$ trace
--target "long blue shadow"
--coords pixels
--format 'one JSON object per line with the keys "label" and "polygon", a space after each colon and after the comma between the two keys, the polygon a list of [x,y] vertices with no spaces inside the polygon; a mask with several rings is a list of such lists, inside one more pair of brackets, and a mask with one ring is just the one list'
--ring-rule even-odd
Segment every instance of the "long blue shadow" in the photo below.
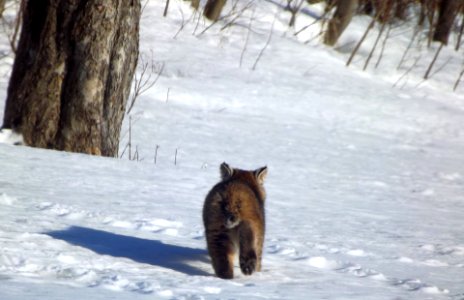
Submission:
{"label": "long blue shadow", "polygon": [[174,270],[189,275],[211,276],[212,275],[189,264],[201,261],[209,263],[206,250],[166,244],[156,240],[151,240],[128,236],[113,233],[94,229],[76,226],[73,226],[65,230],[45,232],[45,234],[57,239],[62,240],[74,245],[86,248],[100,254],[118,257],[128,258],[134,261],[158,266]]}

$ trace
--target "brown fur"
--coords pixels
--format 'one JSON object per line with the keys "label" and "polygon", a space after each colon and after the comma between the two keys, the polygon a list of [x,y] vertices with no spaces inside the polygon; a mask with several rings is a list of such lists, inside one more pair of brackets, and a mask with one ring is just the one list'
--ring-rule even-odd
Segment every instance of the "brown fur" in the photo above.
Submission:
{"label": "brown fur", "polygon": [[206,198],[203,209],[203,219],[208,249],[216,275],[221,278],[228,279],[233,278],[233,262],[238,249],[240,266],[243,274],[248,275],[261,270],[262,251],[265,231],[265,214],[264,209],[265,193],[263,185],[264,179],[267,173],[267,166],[253,171],[248,171],[231,168],[224,162],[220,168],[222,180],[211,189]]}

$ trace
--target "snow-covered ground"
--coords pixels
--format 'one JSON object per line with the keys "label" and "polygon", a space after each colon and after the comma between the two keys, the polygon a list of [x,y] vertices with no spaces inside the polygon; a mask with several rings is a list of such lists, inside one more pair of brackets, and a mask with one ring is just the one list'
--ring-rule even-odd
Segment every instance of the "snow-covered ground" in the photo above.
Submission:
{"label": "snow-covered ground", "polygon": [[[410,52],[405,67],[395,69],[413,33],[407,25],[394,29],[379,68],[360,71],[372,44],[366,43],[352,66],[345,68],[351,41],[360,38],[369,20],[360,17],[350,26],[351,31],[341,39],[338,50],[325,48],[316,39],[303,43],[320,30],[315,24],[297,38],[286,26],[289,16],[263,0],[238,19],[240,23],[220,31],[223,22],[200,34],[209,25],[193,16],[187,2],[171,1],[168,17],[163,19],[164,1],[148,1],[142,19],[142,53],[154,61],[163,72],[155,86],[140,97],[131,113],[132,156],[137,148],[139,161],[129,161],[127,149],[122,159],[104,158],[17,146],[0,143],[0,299],[135,299],[464,299],[464,106],[463,87],[452,93],[452,88],[462,65],[462,54],[445,48],[436,66],[444,66],[428,81],[421,80],[435,49],[417,48]],[[267,164],[267,227],[262,272],[248,277],[241,274],[237,267],[234,280],[221,280],[214,276],[206,250],[201,214],[204,196],[219,179],[219,164],[225,161],[235,167],[253,169]],[[125,119],[120,149],[122,154],[128,142],[129,117]],[[8,76],[0,79],[0,94],[5,98]],[[311,16],[299,16],[297,28],[312,22]],[[247,30],[252,13],[254,18],[250,35]],[[263,53],[254,70],[252,68],[263,48]],[[3,72],[7,73],[9,67],[2,64]],[[3,100],[0,106],[0,120],[4,105]]]}

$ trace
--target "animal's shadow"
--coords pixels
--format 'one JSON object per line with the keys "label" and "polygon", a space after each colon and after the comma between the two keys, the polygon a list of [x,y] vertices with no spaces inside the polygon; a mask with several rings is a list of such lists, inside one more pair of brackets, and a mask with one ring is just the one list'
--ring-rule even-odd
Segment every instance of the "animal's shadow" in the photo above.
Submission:
{"label": "animal's shadow", "polygon": [[207,257],[207,251],[203,249],[192,248],[174,245],[166,244],[156,240],[151,240],[122,235],[100,230],[76,226],[72,226],[65,230],[45,232],[45,234],[57,239],[62,240],[74,245],[86,248],[100,254],[118,257],[128,258],[134,261],[158,266],[174,270],[189,275],[211,276],[211,274],[189,264],[200,261],[209,263]]}

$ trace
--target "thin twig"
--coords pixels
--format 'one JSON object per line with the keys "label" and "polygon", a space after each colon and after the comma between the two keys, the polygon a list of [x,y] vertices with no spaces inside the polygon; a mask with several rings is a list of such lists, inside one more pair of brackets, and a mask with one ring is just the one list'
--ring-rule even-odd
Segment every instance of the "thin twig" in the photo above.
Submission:
{"label": "thin twig", "polygon": [[456,80],[455,84],[453,88],[453,91],[457,91],[456,90],[460,82],[462,77],[463,77],[464,73],[464,68],[460,73],[457,80]]}
{"label": "thin twig", "polygon": [[[461,24],[456,45],[455,50],[458,51],[459,51],[459,50],[461,43],[462,38],[464,31],[464,12],[463,14],[462,22]],[[461,5],[464,7],[464,4]]]}
{"label": "thin twig", "polygon": [[452,57],[449,57],[442,65],[433,72],[431,73],[429,77],[431,77],[436,74],[438,73],[446,67],[452,59]]}
{"label": "thin twig", "polygon": [[254,0],[251,0],[246,4],[244,8],[243,8],[238,12],[237,13],[237,8],[239,1],[234,2],[231,8],[230,12],[227,13],[227,14],[220,17],[209,25],[202,31],[198,34],[198,37],[202,35],[216,24],[221,21],[228,19],[230,17],[234,17],[232,21],[229,22],[220,29],[222,30],[229,26],[233,23],[231,22],[237,18],[236,16],[238,16],[242,15],[245,10],[249,8]]}
{"label": "thin twig", "polygon": [[424,77],[424,78],[426,81],[429,77],[431,71],[438,57],[440,52],[442,49],[444,45],[443,43],[440,43],[440,45],[436,52],[436,53],[425,74]]}
{"label": "thin twig", "polygon": [[143,15],[145,9],[149,1],[150,0],[146,0],[144,4],[142,6],[141,11],[141,15]]}
{"label": "thin twig", "polygon": [[195,10],[194,13],[194,17],[198,15],[196,25],[193,32],[192,31],[192,35],[195,35],[198,28],[201,20],[205,20],[201,17],[201,13],[197,10]]}
{"label": "thin twig", "polygon": [[320,37],[325,33],[324,31],[320,31],[318,34],[310,38],[304,42],[304,44],[308,44],[314,40]]}
{"label": "thin twig", "polygon": [[136,144],[136,149],[134,155],[135,156],[131,159],[134,160],[139,161],[138,144],[137,146]]}
{"label": "thin twig", "polygon": [[315,24],[320,20],[317,19],[315,20],[311,23],[308,25],[307,25],[304,26],[293,34],[296,36],[310,27]]}
{"label": "thin twig", "polygon": [[156,166],[157,162],[158,150],[160,146],[158,145],[156,145],[154,159],[154,163]]}
{"label": "thin twig", "polygon": [[387,41],[390,35],[391,29],[391,25],[389,25],[388,28],[386,35],[383,41],[381,51],[379,55],[378,59],[376,63],[375,68],[378,68],[379,65],[382,58],[383,58],[384,50],[385,50]]}
{"label": "thin twig", "polygon": [[124,156],[126,149],[127,151],[128,145],[127,143],[125,147],[123,150],[122,155],[121,153],[120,158],[122,158]]}
{"label": "thin twig", "polygon": [[246,51],[250,36],[251,32],[251,28],[253,19],[254,18],[255,10],[253,7],[251,18],[250,16],[250,22],[249,22],[247,34],[243,49],[242,50],[240,57],[239,66],[240,67],[242,66],[243,58]]}
{"label": "thin twig", "polygon": [[[136,101],[139,97],[139,96],[143,94],[153,87],[156,83],[161,75],[164,69],[165,65],[166,64],[162,63],[159,71],[156,71],[156,66],[152,58],[151,62],[145,62],[143,56],[140,56],[141,70],[140,75],[135,74],[133,84],[133,91],[130,98],[128,109],[126,114],[129,114],[134,106]],[[154,79],[152,78],[154,73],[158,73]]]}
{"label": "thin twig", "polygon": [[179,33],[184,29],[185,25],[186,24],[184,15],[183,11],[179,6],[179,10],[181,15],[182,20],[181,25],[179,29],[173,37],[173,39],[176,39]]}
{"label": "thin twig", "polygon": [[228,14],[221,16],[216,20],[215,20],[210,24],[202,31],[197,35],[200,36],[202,35],[217,23],[220,21],[224,20],[229,16],[230,16],[234,15],[236,6],[237,6],[238,1],[235,1],[233,5],[230,12]]}
{"label": "thin twig", "polygon": [[275,22],[277,18],[277,12],[274,18],[268,38],[265,45],[264,46],[261,50],[258,56],[253,65],[252,69],[253,71],[257,68],[256,67],[264,52],[268,46],[270,44],[273,33]]}
{"label": "thin twig", "polygon": [[[233,16],[232,20],[227,23],[220,29],[221,31],[234,24],[237,19],[243,15],[245,11],[254,6],[253,5],[254,0],[251,0],[243,7],[237,12],[236,11],[234,18]],[[235,11],[235,7],[233,7],[233,11]],[[232,14],[229,15],[232,16]]]}
{"label": "thin twig", "polygon": [[420,28],[418,27],[416,27],[413,33],[413,35],[404,53],[403,54],[401,59],[397,67],[397,70],[399,70],[404,62],[407,55],[413,44],[415,39],[418,35],[419,31],[420,33]]}
{"label": "thin twig", "polygon": [[372,58],[373,54],[374,53],[378,43],[382,35],[386,25],[385,21],[383,24],[382,22],[381,28],[379,31],[378,35],[370,52],[366,60],[365,64],[363,68],[363,70],[366,70],[367,67],[371,58]]}
{"label": "thin twig", "polygon": [[393,85],[393,87],[396,87],[401,80],[412,71],[412,70],[417,64],[421,58],[420,54],[415,60],[413,64],[409,67],[403,75],[399,77],[399,78]]}
{"label": "thin twig", "polygon": [[18,35],[20,31],[22,21],[26,5],[25,0],[21,0],[20,3],[18,12],[12,26],[13,30],[11,34],[12,35],[8,35],[8,42],[9,40],[11,50],[15,53],[17,52],[17,45]]}
{"label": "thin twig", "polygon": [[[391,0],[386,0],[381,7],[382,12],[381,10],[380,14],[384,14],[383,17],[381,28],[372,50],[372,54],[374,52],[378,42],[386,27],[388,22],[389,29],[387,33],[386,37],[384,40],[383,47],[379,56],[379,59],[376,65],[377,66],[378,65],[383,54],[384,47],[390,31],[391,26],[389,22],[390,18],[391,18],[392,12],[393,1]],[[367,68],[368,62],[371,58],[368,58],[365,65],[364,70]]]}
{"label": "thin twig", "polygon": [[163,13],[163,17],[166,17],[167,15],[169,6],[170,0],[166,0],[165,8]]}
{"label": "thin twig", "polygon": [[292,6],[291,3],[295,1],[293,0],[287,0],[288,3],[286,8],[291,14],[291,18],[289,22],[289,27],[294,27],[296,21],[296,17],[298,13],[301,9],[302,5],[304,4],[305,0],[300,0],[296,5]]}
{"label": "thin twig", "polygon": [[377,17],[374,17],[368,26],[364,33],[362,37],[357,44],[353,50],[346,64],[346,66],[349,66],[351,63],[354,57],[367,36],[369,32],[374,26]]}

